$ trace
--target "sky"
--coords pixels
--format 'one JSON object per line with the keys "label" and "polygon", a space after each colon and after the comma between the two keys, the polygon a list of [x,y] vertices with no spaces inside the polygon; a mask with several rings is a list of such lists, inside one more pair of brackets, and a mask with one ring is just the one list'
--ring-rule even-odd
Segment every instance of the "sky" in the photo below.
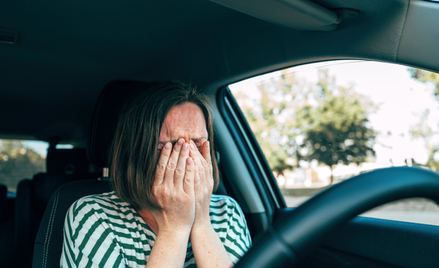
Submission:
{"label": "sky", "polygon": [[[46,157],[47,154],[48,144],[47,142],[39,141],[23,141],[23,144],[28,147],[33,149],[39,154],[44,157]],[[63,148],[68,149],[73,148],[73,146],[68,144],[63,144],[61,145],[57,145],[56,149],[57,148]]]}
{"label": "sky", "polygon": [[[439,102],[433,97],[433,86],[416,81],[411,78],[406,66],[378,62],[358,61],[332,61],[315,64],[310,64],[292,68],[287,72],[293,72],[297,77],[301,77],[311,82],[315,82],[319,79],[317,73],[320,68],[329,69],[329,75],[335,76],[337,85],[344,86],[354,85],[355,91],[369,97],[372,102],[379,105],[378,110],[369,116],[370,123],[373,129],[381,133],[377,137],[377,143],[374,148],[376,152],[376,162],[388,167],[392,160],[393,165],[404,165],[405,158],[414,158],[416,162],[423,163],[427,161],[428,154],[423,141],[419,139],[413,139],[409,134],[409,129],[419,121],[419,117],[427,107],[430,111],[428,124],[434,129],[438,130],[439,120]],[[244,90],[250,98],[260,98],[257,83],[280,76],[280,70],[272,73],[242,81],[230,86],[231,92]],[[432,142],[439,143],[437,136]],[[390,131],[392,136],[386,135]]]}

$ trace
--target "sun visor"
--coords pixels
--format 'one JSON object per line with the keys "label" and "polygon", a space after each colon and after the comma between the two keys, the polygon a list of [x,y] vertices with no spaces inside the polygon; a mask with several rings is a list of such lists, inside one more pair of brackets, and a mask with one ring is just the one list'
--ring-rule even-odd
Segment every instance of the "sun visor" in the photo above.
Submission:
{"label": "sun visor", "polygon": [[409,7],[401,37],[397,56],[397,60],[399,63],[413,66],[422,66],[422,68],[437,72],[439,69],[439,57],[437,39],[439,35],[439,15],[439,2],[417,1],[410,1]]}
{"label": "sun visor", "polygon": [[246,14],[275,24],[284,26],[295,30],[318,31],[333,31],[341,21],[345,18],[356,16],[359,12],[356,10],[340,8],[333,10],[328,9],[313,2],[306,0],[243,0],[239,1],[233,0],[210,0],[213,2]]}

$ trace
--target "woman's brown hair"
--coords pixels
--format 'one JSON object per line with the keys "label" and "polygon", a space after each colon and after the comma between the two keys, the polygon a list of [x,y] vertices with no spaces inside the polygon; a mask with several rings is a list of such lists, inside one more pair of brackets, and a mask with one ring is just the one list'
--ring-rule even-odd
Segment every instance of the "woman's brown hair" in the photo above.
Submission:
{"label": "woman's brown hair", "polygon": [[162,125],[168,113],[173,107],[188,102],[196,105],[203,111],[207,130],[213,169],[214,190],[218,187],[219,179],[219,174],[214,151],[213,126],[209,100],[207,96],[198,92],[196,88],[184,83],[176,81],[143,83],[131,95],[119,114],[115,135],[110,150],[110,166],[111,186],[120,198],[136,207],[160,210],[152,192],[158,158],[157,150],[159,143],[159,138]]}

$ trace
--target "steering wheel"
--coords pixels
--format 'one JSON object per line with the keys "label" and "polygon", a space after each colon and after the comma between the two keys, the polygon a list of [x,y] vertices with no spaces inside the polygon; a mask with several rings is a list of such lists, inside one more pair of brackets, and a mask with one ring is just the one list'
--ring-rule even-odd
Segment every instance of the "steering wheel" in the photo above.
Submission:
{"label": "steering wheel", "polygon": [[293,267],[321,242],[324,236],[356,216],[377,206],[396,200],[413,197],[424,197],[432,200],[439,204],[439,173],[416,167],[392,167],[364,173],[335,185],[313,197],[278,221],[276,221],[240,260],[235,267],[282,267],[286,266]]}

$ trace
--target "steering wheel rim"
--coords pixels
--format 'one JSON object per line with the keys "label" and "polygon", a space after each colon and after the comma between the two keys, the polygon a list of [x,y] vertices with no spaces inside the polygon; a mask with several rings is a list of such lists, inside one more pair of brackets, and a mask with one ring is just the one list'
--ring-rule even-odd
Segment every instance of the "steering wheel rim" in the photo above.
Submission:
{"label": "steering wheel rim", "polygon": [[327,234],[356,216],[380,205],[401,199],[415,197],[422,197],[430,199],[439,204],[439,173],[417,167],[393,167],[376,170],[356,176],[331,187],[315,196],[277,221],[267,230],[241,259],[235,267],[282,267],[286,265],[292,267],[305,257],[310,251],[316,247]]}

